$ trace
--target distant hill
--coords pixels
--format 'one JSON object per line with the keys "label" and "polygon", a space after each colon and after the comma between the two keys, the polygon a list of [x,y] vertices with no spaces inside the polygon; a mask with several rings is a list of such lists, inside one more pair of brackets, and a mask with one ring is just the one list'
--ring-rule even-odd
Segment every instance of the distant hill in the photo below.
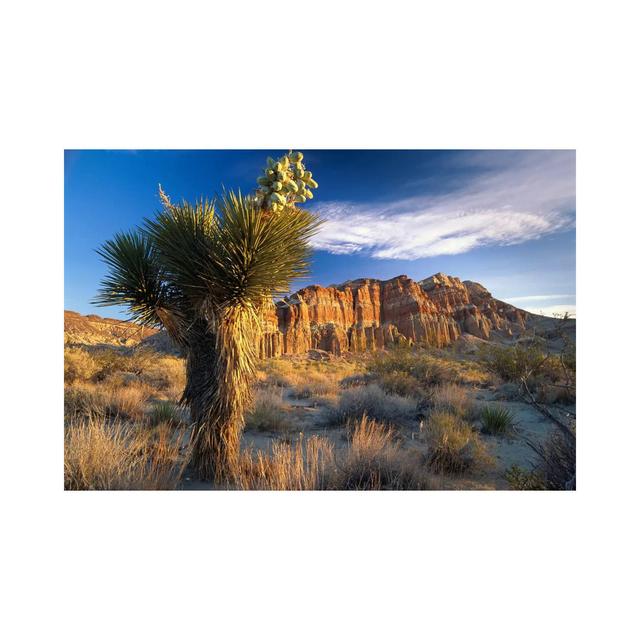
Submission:
{"label": "distant hill", "polygon": [[64,310],[64,344],[102,345],[117,346],[135,346],[145,339],[158,333],[157,329],[142,327],[136,323],[108,318],[103,318],[97,315],[88,315],[84,316],[74,311]]}

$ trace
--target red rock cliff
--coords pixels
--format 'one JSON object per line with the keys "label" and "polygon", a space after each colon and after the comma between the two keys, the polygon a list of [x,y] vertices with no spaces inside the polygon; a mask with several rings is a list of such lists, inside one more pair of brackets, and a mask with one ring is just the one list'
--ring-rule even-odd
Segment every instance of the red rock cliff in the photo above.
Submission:
{"label": "red rock cliff", "polygon": [[487,340],[493,330],[511,335],[523,329],[527,321],[528,313],[496,299],[479,284],[438,273],[417,283],[406,276],[399,276],[389,280],[361,279],[330,287],[309,286],[277,303],[265,312],[263,332],[259,347],[261,357],[272,357],[284,354],[303,353],[310,349],[322,349],[338,355],[344,352],[382,349],[402,342],[421,343],[439,347],[449,345],[465,332]]}

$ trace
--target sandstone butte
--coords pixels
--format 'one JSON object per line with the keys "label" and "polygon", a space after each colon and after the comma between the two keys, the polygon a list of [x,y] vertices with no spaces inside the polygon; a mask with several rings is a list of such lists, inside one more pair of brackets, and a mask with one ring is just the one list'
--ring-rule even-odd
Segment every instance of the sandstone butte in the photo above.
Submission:
{"label": "sandstone butte", "polygon": [[260,357],[276,357],[280,355],[304,353],[310,349],[319,349],[338,355],[349,352],[384,349],[402,343],[425,344],[437,347],[447,346],[465,333],[483,339],[490,339],[493,331],[508,336],[516,335],[526,328],[530,314],[509,304],[496,299],[481,284],[439,273],[417,282],[403,275],[388,280],[360,279],[329,287],[309,286],[277,302],[265,312],[259,347]]}
{"label": "sandstone butte", "polygon": [[[484,339],[501,336],[517,336],[539,317],[496,299],[480,284],[439,273],[417,282],[403,275],[388,280],[360,279],[329,287],[309,286],[269,306],[263,315],[261,334],[258,339],[258,350],[261,358],[304,353],[311,349],[319,349],[338,355],[348,352],[385,349],[403,343],[424,344],[443,348],[465,334]],[[135,324],[65,311],[65,343],[70,344],[107,344],[131,346],[141,341],[166,351],[170,349],[164,332],[143,328]]]}

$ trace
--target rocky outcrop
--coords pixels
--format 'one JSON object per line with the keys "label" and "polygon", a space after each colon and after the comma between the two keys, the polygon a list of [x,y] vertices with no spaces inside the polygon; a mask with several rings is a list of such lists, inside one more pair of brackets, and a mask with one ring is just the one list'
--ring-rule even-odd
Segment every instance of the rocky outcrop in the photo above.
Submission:
{"label": "rocky outcrop", "polygon": [[260,356],[265,357],[302,353],[312,349],[319,349],[338,355],[347,352],[384,349],[400,343],[426,344],[441,347],[448,345],[465,333],[488,340],[494,330],[510,336],[525,329],[529,314],[495,298],[479,284],[438,273],[418,283],[403,275],[384,281],[373,279],[360,279],[329,287],[309,286],[277,303],[264,313],[264,325],[259,347]]}
{"label": "rocky outcrop", "polygon": [[[516,335],[541,319],[494,298],[481,284],[438,273],[421,281],[415,281],[403,275],[388,280],[360,279],[329,287],[309,286],[282,300],[267,306],[262,314],[262,325],[257,344],[257,352],[261,358],[277,357],[283,354],[299,354],[314,350],[340,355],[349,352],[376,351],[403,343],[422,344],[444,347],[466,334],[487,340],[497,333],[504,336]],[[134,323],[83,315],[65,310],[65,344],[75,344],[132,346],[142,343],[157,350],[171,352],[175,350],[165,332],[141,327]]]}

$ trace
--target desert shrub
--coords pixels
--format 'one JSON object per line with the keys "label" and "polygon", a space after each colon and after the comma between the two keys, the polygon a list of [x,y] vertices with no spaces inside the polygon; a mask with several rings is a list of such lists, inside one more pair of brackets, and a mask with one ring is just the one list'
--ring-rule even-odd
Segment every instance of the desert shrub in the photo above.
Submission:
{"label": "desert shrub", "polygon": [[142,348],[120,349],[110,347],[98,348],[92,350],[92,356],[100,368],[93,378],[96,381],[102,381],[119,372],[132,374],[136,376],[142,375],[145,370],[148,369],[152,361],[158,357],[156,352],[147,348]]}
{"label": "desert shrub", "polygon": [[65,384],[91,381],[109,383],[110,386],[121,386],[142,381],[158,389],[167,388],[173,385],[185,385],[184,360],[170,356],[162,356],[149,348],[134,348],[124,349],[112,347],[66,347],[64,353],[64,370]]}
{"label": "desert shrub", "polygon": [[144,420],[146,405],[153,391],[147,385],[138,385],[112,389],[106,395],[106,408],[109,415],[123,419],[136,420]]}
{"label": "desert shrub", "polygon": [[397,349],[385,354],[377,354],[368,365],[368,370],[378,377],[397,372],[402,372],[412,377],[425,386],[451,381],[454,376],[452,371],[446,362],[430,355],[406,349]]}
{"label": "desert shrub", "polygon": [[64,388],[64,410],[65,418],[70,418],[75,416],[80,417],[102,416],[106,415],[106,391],[89,385],[76,385]]}
{"label": "desert shrub", "polygon": [[456,384],[451,383],[447,383],[436,386],[431,392],[430,400],[432,406],[435,410],[453,413],[463,418],[468,417],[472,410],[473,404],[466,389]]}
{"label": "desert shrub", "polygon": [[407,397],[421,397],[424,393],[423,387],[416,378],[404,371],[391,371],[379,375],[377,381],[380,387],[385,391],[389,393]]}
{"label": "desert shrub", "polygon": [[282,390],[273,386],[271,387],[257,390],[254,397],[252,405],[245,417],[246,427],[260,431],[282,432],[291,430],[294,427],[289,414],[289,409],[283,399]]}
{"label": "desert shrub", "polygon": [[479,352],[480,360],[487,369],[501,377],[505,382],[519,382],[522,378],[531,374],[540,375],[550,372],[556,367],[537,343],[527,343],[509,346],[491,345],[483,345]]}
{"label": "desert shrub", "polygon": [[576,400],[575,389],[575,385],[573,386],[557,384],[546,384],[542,383],[537,386],[535,396],[537,401],[544,404],[553,404],[557,403],[564,404],[574,404]]}
{"label": "desert shrub", "polygon": [[504,435],[510,432],[513,428],[515,420],[513,413],[505,407],[490,405],[484,405],[480,411],[479,416],[482,427],[482,432],[494,435]]}
{"label": "desert shrub", "polygon": [[333,424],[343,424],[350,420],[360,420],[365,414],[374,420],[392,424],[405,424],[411,422],[416,416],[416,401],[394,394],[385,393],[378,385],[373,384],[362,387],[358,387],[347,389],[341,394],[337,406],[328,412],[328,423]]}
{"label": "desert shrub", "polygon": [[403,450],[393,437],[393,432],[386,426],[364,416],[360,420],[349,425],[350,437],[350,444],[343,459],[337,463],[337,472],[331,483],[332,488],[343,490],[396,490],[427,489],[432,487],[432,480],[430,475],[421,463],[416,453]]}
{"label": "desert shrub", "polygon": [[422,434],[427,446],[428,465],[433,472],[458,474],[489,463],[490,459],[485,446],[478,434],[467,422],[457,415],[443,411],[433,411],[429,417]]}
{"label": "desert shrub", "polygon": [[542,476],[546,490],[574,490],[576,485],[576,452],[575,429],[573,438],[559,431],[555,431],[540,445],[529,443],[537,454],[539,460],[535,470]]}
{"label": "desert shrub", "polygon": [[294,370],[292,363],[288,360],[271,359],[261,362],[261,370],[263,373],[263,385],[270,387],[288,387],[297,382],[298,377]]}
{"label": "desert shrub", "polygon": [[327,479],[333,475],[335,464],[333,446],[327,439],[313,436],[304,441],[301,436],[293,443],[279,442],[272,445],[270,454],[248,450],[242,451],[235,479],[235,486],[240,489],[267,490],[314,490],[327,488]]}
{"label": "desert shrub", "polygon": [[540,472],[533,470],[526,470],[517,465],[514,464],[506,471],[504,475],[511,489],[516,490],[542,490],[546,489],[544,479],[540,473]]}
{"label": "desert shrub", "polygon": [[188,458],[188,451],[182,448],[184,433],[166,428],[151,432],[143,427],[93,417],[87,420],[73,419],[65,427],[64,452],[64,487],[70,490],[109,490],[176,489]]}
{"label": "desert shrub", "polygon": [[137,386],[119,387],[106,387],[99,385],[76,385],[65,388],[64,393],[65,416],[71,416],[90,417],[95,416],[114,417],[126,420],[143,420],[145,416],[145,408],[153,390],[146,385],[138,384]]}
{"label": "desert shrub", "polygon": [[77,347],[64,348],[64,379],[65,383],[69,384],[81,381],[88,381],[100,370],[100,366],[91,355],[85,349]]}
{"label": "desert shrub", "polygon": [[358,373],[353,375],[345,376],[340,382],[340,388],[347,388],[363,386],[370,384],[373,380],[372,374],[366,374]]}
{"label": "desert shrub", "polygon": [[160,391],[169,391],[171,396],[175,396],[181,393],[185,386],[186,382],[185,360],[174,356],[158,356],[149,360],[146,367],[142,372],[140,377],[143,382]]}
{"label": "desert shrub", "polygon": [[318,396],[336,395],[338,388],[338,382],[335,376],[327,375],[322,375],[321,373],[309,372],[305,377],[304,382],[297,383],[291,390],[292,397],[299,399],[306,399]]}

